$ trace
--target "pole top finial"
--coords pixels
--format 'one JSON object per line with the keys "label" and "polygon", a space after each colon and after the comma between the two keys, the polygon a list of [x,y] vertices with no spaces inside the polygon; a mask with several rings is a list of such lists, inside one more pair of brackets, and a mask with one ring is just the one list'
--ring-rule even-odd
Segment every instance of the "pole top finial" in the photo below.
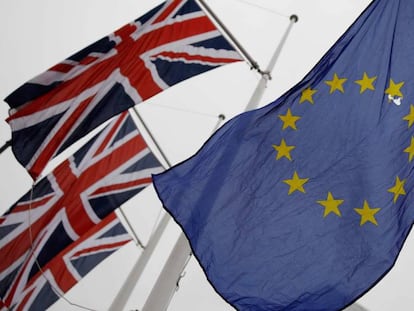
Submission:
{"label": "pole top finial", "polygon": [[290,20],[294,22],[295,24],[298,20],[298,16],[296,14],[292,14],[290,17]]}

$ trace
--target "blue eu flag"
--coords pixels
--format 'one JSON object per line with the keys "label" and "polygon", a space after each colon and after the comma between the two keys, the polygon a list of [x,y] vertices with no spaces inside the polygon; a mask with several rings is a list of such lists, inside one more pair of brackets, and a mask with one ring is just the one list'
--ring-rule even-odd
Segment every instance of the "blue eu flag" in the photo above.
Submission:
{"label": "blue eu flag", "polygon": [[413,224],[414,208],[414,11],[414,0],[377,0],[372,3],[302,81],[274,102],[260,109],[242,114],[230,121],[210,139],[195,156],[162,174],[155,176],[154,181],[159,196],[165,207],[183,228],[199,261],[212,285],[221,296],[239,310],[339,310],[352,303],[383,277],[392,267]]}

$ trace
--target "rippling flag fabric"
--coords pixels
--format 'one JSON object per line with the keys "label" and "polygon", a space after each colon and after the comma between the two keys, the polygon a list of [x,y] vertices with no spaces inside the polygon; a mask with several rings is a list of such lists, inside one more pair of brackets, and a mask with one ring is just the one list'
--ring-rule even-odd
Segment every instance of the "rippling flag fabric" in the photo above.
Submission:
{"label": "rippling flag fabric", "polygon": [[165,207],[182,227],[209,280],[219,294],[239,310],[338,310],[350,304],[376,284],[393,266],[413,223],[414,215],[414,70],[414,2],[410,0],[376,0],[369,6],[302,81],[272,103],[260,109],[239,115],[216,132],[194,156],[166,172],[154,177],[154,184]]}
{"label": "rippling flag fabric", "polygon": [[12,130],[12,148],[17,159],[28,171],[35,180],[50,160],[93,129],[111,117],[161,92],[171,86],[191,77],[229,63],[240,61],[241,57],[220,33],[194,0],[172,0],[161,4],[141,17],[82,50],[24,84],[5,99],[11,108],[11,115],[7,120]]}
{"label": "rippling flag fabric", "polygon": [[[25,286],[38,271],[38,267],[43,268],[50,264],[59,254],[96,226],[115,210],[146,187],[152,183],[151,175],[163,171],[162,167],[145,142],[128,112],[123,112],[112,119],[107,126],[80,149],[41,180],[0,218],[0,279],[0,298],[10,306],[16,303],[24,291]],[[61,280],[57,286],[62,289],[66,287],[67,278],[60,279],[60,275],[56,274],[52,278]],[[31,265],[30,270],[26,265]]]}
{"label": "rippling flag fabric", "polygon": [[42,268],[41,273],[36,266],[36,254],[42,246],[41,244],[36,244],[30,253],[16,279],[7,298],[13,310],[36,310],[41,311],[45,310],[59,299],[99,264],[109,256],[126,244],[132,240],[132,239],[113,211],[98,224],[90,229],[77,240],[62,251]]}

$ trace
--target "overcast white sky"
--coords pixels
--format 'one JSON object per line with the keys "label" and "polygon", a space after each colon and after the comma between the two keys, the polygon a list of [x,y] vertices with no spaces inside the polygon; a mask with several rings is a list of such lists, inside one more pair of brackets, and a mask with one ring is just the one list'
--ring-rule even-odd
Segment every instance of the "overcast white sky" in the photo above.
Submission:
{"label": "overcast white sky", "polygon": [[[0,95],[2,99],[24,82],[82,48],[141,15],[162,1],[104,0],[1,0],[0,5],[0,35],[1,39],[0,76]],[[370,2],[369,0],[252,0],[253,5],[241,0],[205,0],[264,70],[288,23],[290,14],[299,15],[299,22],[295,24],[275,68],[261,105],[271,102],[296,83],[308,72]],[[260,77],[243,63],[226,66],[194,78],[176,86],[140,105],[139,110],[172,163],[182,161],[194,153],[211,133],[217,121],[217,116],[223,112],[228,119],[243,110]],[[139,253],[138,248],[130,244],[114,255],[87,277],[66,296],[70,301],[97,310],[106,310]],[[369,310],[407,310],[414,306],[410,296],[412,290],[409,279],[413,276],[414,240],[411,233],[393,270],[375,287],[357,302]],[[191,260],[178,292],[174,296],[169,310],[233,310],[214,291],[208,283],[195,260]],[[30,189],[31,180],[9,150],[0,155],[0,214]],[[151,187],[124,207],[142,240],[147,240],[161,207]],[[179,232],[176,226],[172,225],[150,265],[143,281],[138,284],[125,310],[140,309],[146,296]],[[0,106],[0,145],[10,138],[10,129],[4,120],[7,116],[7,104],[3,102]],[[61,300],[50,310],[82,310]],[[263,11],[259,6],[269,8]]]}

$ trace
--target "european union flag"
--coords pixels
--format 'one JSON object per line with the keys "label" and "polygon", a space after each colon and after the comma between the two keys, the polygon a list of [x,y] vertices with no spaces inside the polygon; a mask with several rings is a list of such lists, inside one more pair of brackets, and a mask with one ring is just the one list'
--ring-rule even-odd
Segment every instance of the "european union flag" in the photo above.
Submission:
{"label": "european union flag", "polygon": [[377,0],[372,3],[302,81],[274,102],[260,109],[242,114],[230,121],[210,139],[195,156],[153,179],[158,193],[165,207],[185,231],[193,250],[208,278],[219,294],[239,310],[338,310],[353,302],[375,284],[391,269],[412,226],[414,213],[414,43],[414,0]]}

